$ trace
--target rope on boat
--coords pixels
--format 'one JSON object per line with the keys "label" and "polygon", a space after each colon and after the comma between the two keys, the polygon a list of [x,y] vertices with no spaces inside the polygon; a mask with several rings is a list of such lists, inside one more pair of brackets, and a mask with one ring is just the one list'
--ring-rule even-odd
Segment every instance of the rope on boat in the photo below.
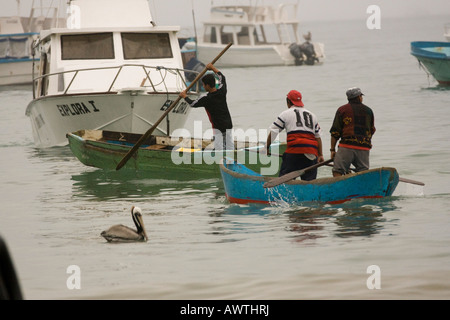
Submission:
{"label": "rope on boat", "polygon": [[421,61],[418,60],[419,65],[419,69],[423,69],[427,76],[427,78],[429,86],[431,85],[430,79],[430,75],[431,75]]}

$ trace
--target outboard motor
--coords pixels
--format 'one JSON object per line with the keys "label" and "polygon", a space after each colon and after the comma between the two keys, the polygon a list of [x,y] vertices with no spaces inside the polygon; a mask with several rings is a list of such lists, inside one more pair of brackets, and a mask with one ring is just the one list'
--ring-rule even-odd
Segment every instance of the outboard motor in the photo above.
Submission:
{"label": "outboard motor", "polygon": [[295,64],[298,65],[306,64],[308,65],[312,65],[317,61],[319,61],[315,53],[314,46],[308,41],[307,41],[300,45],[299,45],[295,43],[292,43],[289,47],[291,55],[295,58]]}
{"label": "outboard motor", "polygon": [[316,56],[313,44],[312,44],[308,41],[306,41],[300,46],[301,50],[306,57],[305,63],[308,65],[313,65],[318,59]]}
{"label": "outboard motor", "polygon": [[302,65],[304,60],[303,55],[303,54],[299,45],[295,43],[292,43],[289,47],[291,55],[295,58],[295,65]]}

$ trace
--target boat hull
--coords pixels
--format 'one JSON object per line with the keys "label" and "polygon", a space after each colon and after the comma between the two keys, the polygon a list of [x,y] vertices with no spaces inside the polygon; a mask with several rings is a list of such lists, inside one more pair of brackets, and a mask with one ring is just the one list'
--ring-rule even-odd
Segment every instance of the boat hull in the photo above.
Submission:
{"label": "boat hull", "polygon": [[[256,171],[273,166],[274,175],[278,172],[281,159],[277,156],[260,155],[257,151],[262,145],[237,142],[235,151],[216,151],[207,149],[213,147],[213,140],[208,140],[159,136],[152,136],[143,142],[140,148],[126,163],[121,170],[138,170],[143,173],[160,172],[166,171],[168,175],[175,176],[179,174],[201,175],[211,178],[220,178],[219,164],[224,156],[231,157],[247,164],[251,168]],[[142,135],[98,130],[81,130],[67,134],[68,143],[73,154],[85,165],[107,170],[115,170],[119,163],[135,144]]]}
{"label": "boat hull", "polygon": [[[0,85],[32,84],[32,78],[33,60],[31,59],[26,58],[22,59],[0,59]],[[35,72],[39,71],[37,67],[40,61],[34,62],[35,68]]]}
{"label": "boat hull", "polygon": [[411,43],[411,53],[428,71],[441,85],[450,85],[450,43],[444,42],[434,42],[419,41]]}
{"label": "boat hull", "polygon": [[[143,134],[162,116],[171,102],[177,100],[178,94],[167,94],[149,93],[130,90],[116,93],[94,94],[78,94],[42,97],[34,100],[27,106],[26,115],[30,118],[35,145],[39,148],[67,145],[66,133],[82,129],[103,129]],[[154,134],[168,135],[171,131],[183,127],[190,111],[190,106],[184,101],[180,101],[168,115],[169,121],[162,121],[156,129]]]}
{"label": "boat hull", "polygon": [[242,204],[255,203],[269,204],[275,202],[280,202],[292,204],[296,204],[312,202],[322,202],[336,204],[359,198],[380,198],[392,195],[399,181],[399,177],[397,171],[393,168],[379,168],[335,178],[321,178],[311,181],[306,181],[296,180],[270,188],[263,188],[265,182],[273,178],[261,176],[239,163],[224,161],[220,166],[221,173],[227,198],[230,202]]}
{"label": "boat hull", "polygon": [[[246,67],[269,66],[295,65],[295,60],[289,50],[289,45],[283,45],[265,45],[251,46],[235,45],[229,48],[226,54],[214,64],[218,67]],[[222,45],[210,45],[201,43],[197,45],[198,60],[203,61],[211,61],[224,46]],[[319,44],[314,44],[319,61],[317,64],[323,63],[322,59],[323,45]]]}

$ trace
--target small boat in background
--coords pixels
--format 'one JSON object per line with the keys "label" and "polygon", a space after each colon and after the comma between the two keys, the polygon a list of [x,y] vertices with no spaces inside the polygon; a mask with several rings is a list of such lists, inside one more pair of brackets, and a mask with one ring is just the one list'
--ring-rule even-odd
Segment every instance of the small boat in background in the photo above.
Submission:
{"label": "small boat in background", "polygon": [[[196,43],[196,39],[192,37],[187,38],[179,38],[178,40],[180,44],[181,51],[183,62],[184,69],[197,72],[199,73],[205,68],[205,64],[197,59],[197,50],[196,45],[191,45],[192,43]],[[186,81],[191,82],[196,78],[196,73],[186,73]],[[201,90],[204,91],[204,87],[201,87]]]}
{"label": "small boat in background", "polygon": [[275,178],[260,175],[243,165],[234,161],[229,161],[225,160],[220,164],[220,168],[227,199],[232,203],[244,204],[253,203],[269,204],[273,202],[279,202],[293,204],[298,204],[312,202],[321,202],[333,204],[342,203],[353,199],[368,198],[380,198],[391,196],[395,190],[399,182],[399,176],[395,168],[391,168],[383,167],[346,175],[339,177],[333,177],[319,178],[311,181],[293,180],[283,184],[278,185],[272,188],[264,188],[264,183]]}
{"label": "small boat in background", "polygon": [[450,42],[450,23],[448,23],[444,25],[444,36],[446,39],[446,40]]}
{"label": "small boat in background", "polygon": [[[47,28],[54,27],[63,22],[63,19],[58,17],[59,5],[46,6],[40,0],[40,7],[33,2],[29,17],[20,17],[20,1],[17,1],[18,5],[18,12],[17,16],[5,17],[0,17],[0,85],[27,84],[31,84],[33,80],[32,78],[33,70],[38,73],[38,65],[39,57],[34,57],[32,50],[32,43],[37,38],[40,31]],[[44,10],[46,14],[44,17]]]}
{"label": "small boat in background", "polygon": [[425,69],[427,71],[437,80],[439,84],[444,85],[450,85],[450,42],[414,41],[416,42],[411,42],[411,55],[413,55]]}
{"label": "small boat in background", "polygon": [[216,67],[240,67],[286,65],[314,65],[323,63],[324,57],[324,44],[311,42],[311,32],[304,35],[304,42],[300,37],[298,29],[299,23],[297,16],[298,3],[281,4],[277,7],[266,5],[233,5],[227,2],[223,5],[216,5],[211,8],[210,19],[203,23],[203,34],[198,39],[198,43],[190,42],[186,44],[197,48],[198,57],[199,61],[209,61],[215,56],[216,52],[222,49],[229,43],[233,43],[226,56],[216,63]]}
{"label": "small boat in background", "polygon": [[[124,169],[138,170],[142,172],[165,172],[171,176],[190,173],[195,176],[199,174],[220,178],[219,164],[224,156],[232,157],[246,164],[255,171],[272,165],[275,161],[274,174],[278,173],[280,162],[279,156],[270,156],[259,154],[258,150],[263,147],[262,143],[245,142],[235,141],[236,150],[217,151],[211,150],[214,140],[179,137],[173,137],[152,135],[144,142],[132,158],[125,164]],[[108,170],[116,170],[117,165],[136,143],[142,135],[138,134],[100,130],[81,130],[67,134],[70,150],[85,165]]]}

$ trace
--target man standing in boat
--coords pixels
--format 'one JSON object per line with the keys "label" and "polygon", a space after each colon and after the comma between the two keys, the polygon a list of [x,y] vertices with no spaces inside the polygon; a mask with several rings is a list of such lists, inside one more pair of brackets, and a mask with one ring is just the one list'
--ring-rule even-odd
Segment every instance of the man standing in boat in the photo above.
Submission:
{"label": "man standing in boat", "polygon": [[[286,129],[287,133],[287,148],[282,157],[282,162],[279,174],[281,176],[293,171],[300,170],[318,163],[324,161],[322,150],[321,130],[316,116],[311,112],[304,108],[301,93],[295,90],[291,90],[287,95],[286,101],[288,109],[281,113],[269,128],[270,131],[266,143],[266,148],[268,151],[272,142],[282,130]],[[317,178],[317,168],[306,172],[301,177],[302,180],[312,180]]]}
{"label": "man standing in boat", "polygon": [[[331,137],[331,156],[334,160],[333,172],[333,176],[340,176],[349,172],[351,163],[355,166],[355,173],[369,169],[369,154],[372,147],[371,139],[376,130],[374,124],[374,115],[372,109],[362,103],[363,99],[363,94],[359,88],[354,87],[347,90],[346,92],[348,103],[338,108],[330,131]],[[335,147],[339,140],[339,148],[337,153]]]}
{"label": "man standing in boat", "polygon": [[[232,119],[228,107],[226,98],[227,90],[227,86],[225,77],[213,64],[209,63],[206,67],[208,70],[212,70],[215,74],[209,73],[202,78],[202,82],[207,94],[199,99],[193,100],[188,97],[186,90],[182,91],[180,95],[192,108],[204,107],[207,113],[214,132],[214,150],[234,150],[234,145],[232,133]],[[216,74],[219,82],[216,88]]]}

